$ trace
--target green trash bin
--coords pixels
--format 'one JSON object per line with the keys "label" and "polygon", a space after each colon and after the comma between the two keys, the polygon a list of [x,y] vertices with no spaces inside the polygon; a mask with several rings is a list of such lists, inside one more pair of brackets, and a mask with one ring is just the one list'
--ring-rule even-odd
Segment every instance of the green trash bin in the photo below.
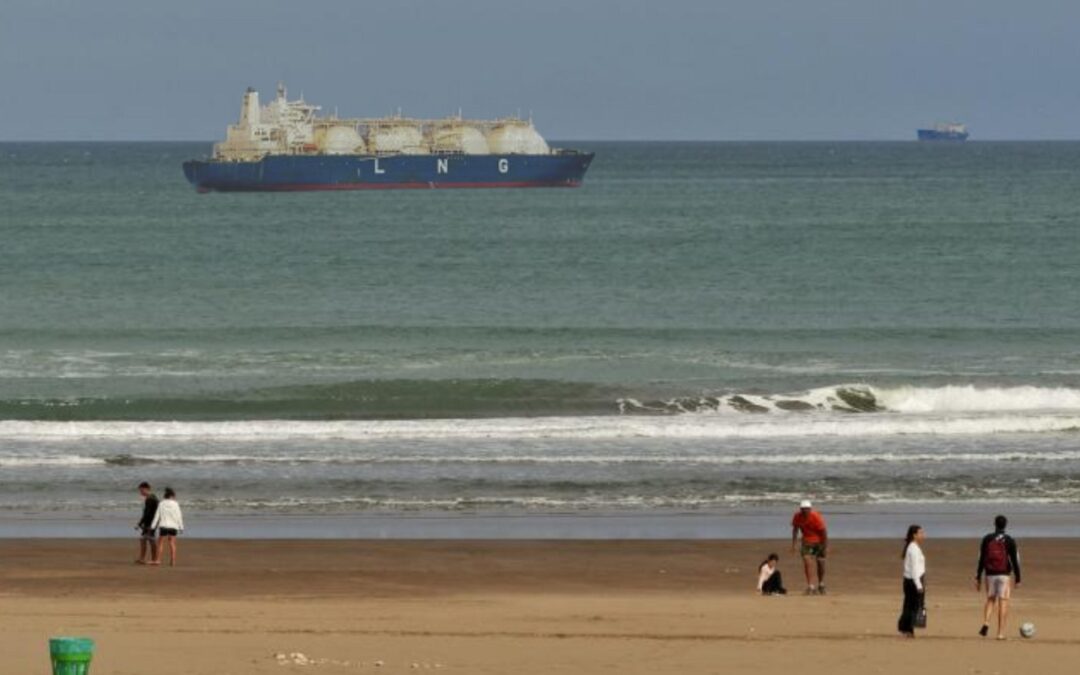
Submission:
{"label": "green trash bin", "polygon": [[53,675],[88,675],[94,649],[94,640],[87,638],[58,637],[50,639],[49,644]]}

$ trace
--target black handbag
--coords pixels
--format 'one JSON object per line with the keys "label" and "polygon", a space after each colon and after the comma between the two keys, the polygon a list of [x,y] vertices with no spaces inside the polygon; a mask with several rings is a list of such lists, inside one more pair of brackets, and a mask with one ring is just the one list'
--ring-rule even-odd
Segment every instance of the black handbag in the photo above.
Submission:
{"label": "black handbag", "polygon": [[924,629],[927,627],[927,612],[925,606],[921,606],[917,612],[914,621],[914,627]]}

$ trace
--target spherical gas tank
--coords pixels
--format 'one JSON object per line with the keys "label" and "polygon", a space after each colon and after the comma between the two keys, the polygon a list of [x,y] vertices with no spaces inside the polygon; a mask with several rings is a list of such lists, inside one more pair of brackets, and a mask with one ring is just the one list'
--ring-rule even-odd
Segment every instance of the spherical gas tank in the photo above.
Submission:
{"label": "spherical gas tank", "polygon": [[406,124],[391,124],[372,127],[368,134],[368,147],[371,152],[380,153],[429,154],[429,149],[418,126]]}
{"label": "spherical gas tank", "polygon": [[492,154],[530,154],[541,155],[550,154],[550,147],[530,123],[507,123],[497,126],[488,133],[487,140]]}
{"label": "spherical gas tank", "polygon": [[325,154],[332,155],[363,154],[366,149],[362,138],[355,128],[348,126],[332,126],[317,134],[316,139],[320,150]]}
{"label": "spherical gas tank", "polygon": [[454,125],[436,129],[433,133],[433,149],[437,152],[458,152],[466,154],[490,154],[490,149],[488,143],[481,131],[474,127],[461,125]]}

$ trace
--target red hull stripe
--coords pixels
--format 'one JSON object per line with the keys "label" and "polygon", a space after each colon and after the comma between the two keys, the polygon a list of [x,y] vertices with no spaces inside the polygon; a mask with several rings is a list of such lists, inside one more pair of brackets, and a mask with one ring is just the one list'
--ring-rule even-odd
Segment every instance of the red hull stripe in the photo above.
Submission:
{"label": "red hull stripe", "polygon": [[269,184],[247,187],[225,187],[199,186],[199,191],[313,191],[391,189],[444,189],[467,188],[517,188],[540,187],[580,187],[580,181],[514,181],[512,182],[466,182],[444,183],[421,183],[417,182],[401,183],[348,183],[326,184]]}

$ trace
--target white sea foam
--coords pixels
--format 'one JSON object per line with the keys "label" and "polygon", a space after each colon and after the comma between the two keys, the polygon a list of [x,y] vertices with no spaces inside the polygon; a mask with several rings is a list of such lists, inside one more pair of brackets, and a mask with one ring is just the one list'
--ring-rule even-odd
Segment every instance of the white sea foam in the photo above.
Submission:
{"label": "white sea foam", "polygon": [[947,386],[936,388],[903,387],[891,389],[872,389],[876,398],[886,409],[902,412],[991,412],[1015,411],[1080,410],[1080,389],[1025,386],[1004,388],[983,388],[968,386]]}
{"label": "white sea foam", "polygon": [[1042,433],[1080,430],[1080,410],[1075,413],[932,415],[910,414],[857,415],[841,413],[820,414],[733,415],[699,414],[655,417],[633,416],[562,417],[402,421],[294,421],[270,420],[203,422],[138,422],[116,421],[71,422],[0,420],[0,439],[53,439],[57,440],[110,439],[194,439],[248,441],[303,439],[333,439],[375,442],[398,439],[630,439],[634,438],[705,439],[805,437],[837,436],[844,437],[913,435],[979,435],[1009,433]]}
{"label": "white sea foam", "polygon": [[669,452],[665,454],[610,454],[602,453],[563,455],[543,455],[532,451],[483,454],[460,454],[450,451],[429,455],[374,454],[361,452],[347,455],[335,454],[300,457],[280,455],[178,455],[160,454],[115,458],[92,456],[0,456],[0,467],[13,468],[100,466],[110,464],[121,466],[145,464],[189,464],[193,465],[240,464],[299,465],[332,464],[360,465],[365,464],[436,465],[468,464],[579,465],[655,465],[700,466],[863,464],[918,464],[959,463],[1070,462],[1080,461],[1080,449],[1051,451],[1006,451],[970,452],[965,451],[913,452],[907,453],[890,451],[836,452],[704,454],[699,452]]}
{"label": "white sea foam", "polygon": [[76,466],[88,466],[105,465],[107,461],[103,458],[86,456],[65,455],[61,456],[0,456],[0,468],[22,468]]}

